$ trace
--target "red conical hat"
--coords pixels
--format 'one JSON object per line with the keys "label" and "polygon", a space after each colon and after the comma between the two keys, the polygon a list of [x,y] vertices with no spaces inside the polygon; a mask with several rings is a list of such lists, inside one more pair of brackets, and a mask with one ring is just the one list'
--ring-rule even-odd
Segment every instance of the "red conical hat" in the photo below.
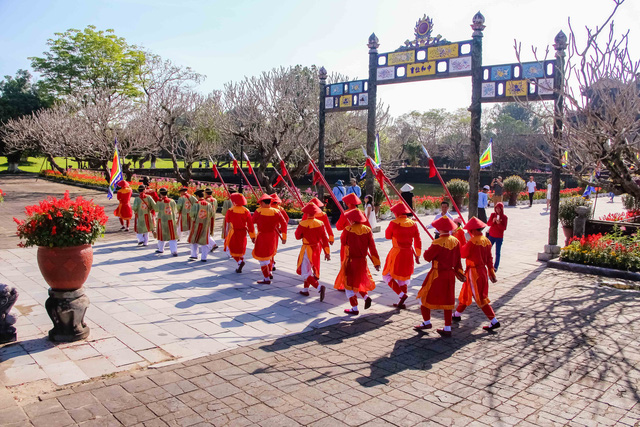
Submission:
{"label": "red conical hat", "polygon": [[355,223],[362,223],[366,222],[366,218],[363,212],[358,209],[354,209],[346,213],[346,217],[350,222]]}
{"label": "red conical hat", "polygon": [[411,212],[410,211],[404,203],[400,202],[392,206],[390,210],[397,216],[404,215],[405,215]]}
{"label": "red conical hat", "polygon": [[301,210],[304,214],[306,214],[310,217],[312,217],[317,214],[321,212],[320,208],[318,206],[311,202],[310,202],[304,206]]}
{"label": "red conical hat", "polygon": [[258,202],[266,202],[270,204],[273,200],[271,196],[267,194],[263,194],[258,200]]}
{"label": "red conical hat", "polygon": [[246,197],[239,193],[233,193],[230,195],[230,199],[233,204],[237,206],[243,206],[247,204],[247,202]]}
{"label": "red conical hat", "polygon": [[444,232],[447,233],[452,231],[456,229],[457,225],[449,218],[445,216],[444,216],[432,222],[431,224],[434,228],[440,232]]}
{"label": "red conical hat", "polygon": [[117,183],[117,186],[121,188],[127,188],[129,187],[129,183],[123,180]]}
{"label": "red conical hat", "polygon": [[352,205],[358,205],[362,203],[360,199],[353,193],[350,193],[343,197],[342,200],[345,204]]}
{"label": "red conical hat", "polygon": [[310,201],[320,208],[324,206],[324,202],[323,204],[317,197],[315,197],[310,200]]}
{"label": "red conical hat", "polygon": [[472,217],[463,228],[466,230],[471,231],[469,230],[483,229],[488,226],[487,225],[487,224],[475,217]]}
{"label": "red conical hat", "polygon": [[276,193],[275,193],[271,195],[272,200],[272,204],[273,203],[279,204],[283,202],[282,201]]}

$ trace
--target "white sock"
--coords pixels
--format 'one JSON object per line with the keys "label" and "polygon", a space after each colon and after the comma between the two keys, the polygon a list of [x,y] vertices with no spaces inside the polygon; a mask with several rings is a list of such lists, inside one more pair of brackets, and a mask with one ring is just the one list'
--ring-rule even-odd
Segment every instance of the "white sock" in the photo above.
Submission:
{"label": "white sock", "polygon": [[444,326],[444,331],[451,331],[451,326]]}
{"label": "white sock", "polygon": [[453,315],[453,316],[458,317],[460,317],[462,313],[460,313],[456,310]]}
{"label": "white sock", "polygon": [[431,321],[430,320],[426,320],[421,323],[425,326],[432,324],[431,323]]}
{"label": "white sock", "polygon": [[243,261],[243,259],[239,259],[241,260],[237,261],[237,264],[240,265]]}
{"label": "white sock", "polygon": [[490,325],[496,325],[494,324],[498,323],[497,318],[493,317],[495,318],[491,319],[490,323],[492,324]]}
{"label": "white sock", "polygon": [[399,298],[401,298],[406,294],[403,292],[401,292],[398,294]]}
{"label": "white sock", "polygon": [[366,300],[368,297],[369,299],[368,293],[363,296],[361,297]]}

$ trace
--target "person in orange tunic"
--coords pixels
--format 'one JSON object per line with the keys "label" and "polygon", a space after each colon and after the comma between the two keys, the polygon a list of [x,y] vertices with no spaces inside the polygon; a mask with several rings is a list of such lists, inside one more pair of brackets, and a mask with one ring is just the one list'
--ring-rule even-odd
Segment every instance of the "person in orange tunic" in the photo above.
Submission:
{"label": "person in orange tunic", "polygon": [[472,237],[461,249],[461,254],[462,258],[466,258],[466,280],[463,285],[459,297],[459,303],[453,316],[453,321],[461,321],[461,315],[464,311],[471,303],[473,298],[491,323],[487,326],[482,327],[486,330],[493,330],[499,328],[500,325],[490,304],[488,296],[489,280],[494,283],[497,281],[493,265],[493,259],[491,253],[491,242],[482,233],[487,224],[481,221],[477,218],[473,217],[468,222],[464,228],[470,232]]}
{"label": "person in orange tunic", "polygon": [[209,230],[210,234],[209,240],[209,249],[211,253],[219,247],[214,237],[215,218],[218,206],[218,203],[216,199],[213,195],[213,188],[205,188],[205,198],[204,200],[208,202],[212,207],[213,212],[213,216],[211,217]]}
{"label": "person in orange tunic", "polygon": [[414,261],[419,265],[419,258],[422,251],[422,244],[418,228],[415,222],[407,217],[410,212],[404,203],[399,203],[390,208],[396,217],[396,219],[391,221],[385,232],[386,239],[392,240],[392,248],[387,256],[383,272],[383,279],[399,297],[399,301],[393,306],[399,309],[406,309],[405,303],[408,289],[414,269]]}
{"label": "person in orange tunic", "polygon": [[430,314],[432,309],[444,309],[445,328],[436,330],[441,336],[450,337],[451,333],[452,312],[455,304],[455,279],[462,281],[466,279],[461,264],[460,245],[459,241],[449,234],[457,228],[455,223],[449,218],[445,216],[434,221],[431,225],[439,232],[440,236],[432,242],[431,246],[424,252],[424,259],[432,264],[431,269],[427,275],[419,292],[417,298],[421,299],[421,311],[423,318],[423,322],[413,328],[420,331],[432,328]]}
{"label": "person in orange tunic", "polygon": [[[342,198],[343,203],[345,203],[347,207],[343,215],[342,214],[336,224],[336,229],[341,232],[345,227],[349,225],[347,218],[347,214],[348,212],[359,209],[356,207],[362,203],[358,196],[355,195],[355,193],[350,193]],[[365,225],[370,228],[370,225],[368,221],[365,216],[364,226]]]}
{"label": "person in orange tunic", "polygon": [[245,263],[244,258],[246,250],[247,240],[247,231],[253,243],[255,239],[254,227],[250,211],[244,206],[248,203],[246,199],[241,193],[232,193],[229,198],[234,205],[225,213],[225,225],[227,229],[225,233],[224,249],[237,263],[236,273],[241,273]]}
{"label": "person in orange tunic", "polygon": [[326,205],[320,201],[317,197],[313,197],[310,201],[320,208],[320,212],[313,217],[323,222],[325,230],[327,234],[330,245],[333,245],[335,239],[334,235],[328,215],[321,209]]}
{"label": "person in orange tunic", "polygon": [[371,256],[376,271],[380,271],[380,263],[371,228],[365,225],[366,218],[362,212],[357,209],[352,209],[346,216],[346,220],[352,224],[346,226],[341,235],[341,251],[344,255],[339,273],[335,281],[334,288],[339,289],[344,289],[352,308],[343,310],[348,314],[355,315],[359,314],[356,291],[365,299],[365,310],[371,306],[371,299],[367,293],[375,288],[375,283],[372,277],[367,264],[367,255]]}
{"label": "person in orange tunic", "polygon": [[[123,180],[117,183],[118,190],[117,191],[117,198],[119,203],[118,207],[114,210],[114,215],[119,218],[121,225],[121,230],[129,231],[130,220],[132,219],[133,215],[133,211],[131,205],[131,198],[133,192],[128,182]],[[126,220],[126,226],[124,225]]]}
{"label": "person in orange tunic", "polygon": [[330,260],[330,254],[328,238],[325,231],[324,224],[319,220],[315,218],[315,215],[321,212],[320,208],[311,201],[301,209],[304,215],[295,232],[295,239],[302,240],[302,244],[297,263],[297,274],[302,276],[304,283],[304,290],[299,293],[305,296],[309,296],[309,285],[319,290],[321,303],[325,298],[325,285],[319,285],[320,265],[320,254],[324,250],[326,262]]}
{"label": "person in orange tunic", "polygon": [[253,258],[259,261],[264,278],[256,283],[261,284],[270,284],[273,277],[271,273],[271,262],[277,251],[277,240],[279,235],[284,245],[286,242],[286,225],[285,220],[278,210],[270,206],[272,200],[271,196],[265,194],[259,199],[260,207],[253,213],[253,222],[257,229],[257,235],[252,253]]}
{"label": "person in orange tunic", "polygon": [[[283,202],[282,201],[279,196],[275,193],[269,196],[272,198],[271,207],[277,209],[283,217],[285,219],[285,223],[288,225],[290,219],[288,215],[284,209],[279,205]],[[275,263],[276,264],[274,257],[270,266],[272,271],[276,271]],[[276,240],[276,253],[278,246],[278,240]],[[278,229],[279,233],[283,233],[283,229]],[[284,233],[286,234],[286,227],[285,225]]]}
{"label": "person in orange tunic", "polygon": [[461,247],[467,242],[464,230],[462,227],[462,218],[458,216],[453,220],[457,226],[457,227],[452,234],[460,243]]}

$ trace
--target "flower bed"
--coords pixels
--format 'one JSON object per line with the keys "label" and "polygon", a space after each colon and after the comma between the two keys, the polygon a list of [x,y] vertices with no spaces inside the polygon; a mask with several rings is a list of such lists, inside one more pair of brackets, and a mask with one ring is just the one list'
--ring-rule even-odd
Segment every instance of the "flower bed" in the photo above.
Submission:
{"label": "flower bed", "polygon": [[619,229],[612,233],[604,235],[600,234],[585,236],[581,238],[574,237],[566,247],[562,248],[560,255],[560,260],[567,262],[622,270],[627,271],[636,272],[640,271],[640,241],[637,236],[622,236]]}
{"label": "flower bed", "polygon": [[623,213],[614,213],[608,214],[599,218],[599,220],[604,221],[608,221],[617,222],[621,221],[624,222],[635,218],[640,216],[640,211],[636,210],[630,210],[632,211],[627,211]]}
{"label": "flower bed", "polygon": [[5,193],[0,189],[0,202],[1,204],[4,200]]}

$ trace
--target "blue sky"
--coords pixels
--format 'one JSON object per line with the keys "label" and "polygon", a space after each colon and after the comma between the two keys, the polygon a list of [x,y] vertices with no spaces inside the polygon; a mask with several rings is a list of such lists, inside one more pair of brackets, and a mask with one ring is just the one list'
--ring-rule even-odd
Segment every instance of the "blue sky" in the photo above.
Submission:
{"label": "blue sky", "polygon": [[[485,65],[515,62],[514,38],[523,44],[524,60],[534,59],[529,50],[532,45],[543,51],[560,29],[568,33],[567,19],[570,15],[575,29],[599,25],[613,6],[611,0],[460,0],[438,1],[327,0],[323,1],[185,0],[0,0],[0,76],[14,75],[18,68],[30,69],[29,56],[39,56],[47,49],[46,40],[69,28],[81,29],[92,23],[100,29],[113,28],[117,35],[181,65],[189,66],[208,77],[199,89],[204,92],[222,88],[225,82],[238,80],[278,66],[323,64],[329,72],[336,71],[354,78],[366,78],[368,62],[366,42],[372,31],[380,38],[380,52],[393,51],[412,35],[415,22],[426,13],[434,20],[434,34],[441,34],[450,41],[471,39],[470,19],[479,10],[485,15],[487,28],[484,33],[483,61]],[[468,107],[470,99],[470,78],[454,79],[386,86],[379,88],[379,95],[395,115],[416,109]],[[626,0],[616,19],[616,26],[620,31],[630,29],[632,56],[637,59],[640,52],[639,0]]]}

